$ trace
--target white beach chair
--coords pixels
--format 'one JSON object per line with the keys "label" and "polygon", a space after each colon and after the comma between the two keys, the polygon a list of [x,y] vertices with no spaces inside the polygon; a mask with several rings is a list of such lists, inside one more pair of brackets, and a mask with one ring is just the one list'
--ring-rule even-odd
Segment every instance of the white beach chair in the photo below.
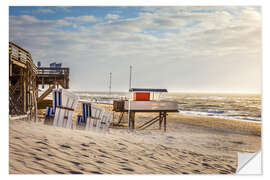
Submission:
{"label": "white beach chair", "polygon": [[105,111],[104,108],[99,106],[95,104],[91,104],[91,117],[88,117],[87,120],[85,130],[95,130],[97,125],[98,124],[99,124],[104,112]]}
{"label": "white beach chair", "polygon": [[64,89],[58,89],[59,93],[59,101],[61,101],[61,105],[56,106],[56,110],[53,125],[55,126],[67,128],[72,128],[72,116],[75,108],[76,108],[78,101],[78,96]]}
{"label": "white beach chair", "polygon": [[113,117],[113,115],[107,112],[104,112],[102,117],[100,121],[98,122],[101,122],[97,124],[96,129],[96,130],[100,131],[105,132],[107,131],[112,121]]}

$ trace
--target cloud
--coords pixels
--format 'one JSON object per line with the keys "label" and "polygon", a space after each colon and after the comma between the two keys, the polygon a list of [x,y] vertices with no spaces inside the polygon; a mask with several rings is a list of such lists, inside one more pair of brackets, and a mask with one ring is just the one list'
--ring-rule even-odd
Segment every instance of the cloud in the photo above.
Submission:
{"label": "cloud", "polygon": [[[91,90],[99,90],[108,87],[104,81],[107,72],[113,71],[113,86],[119,90],[125,90],[125,82],[129,80],[122,74],[127,74],[129,64],[133,64],[136,78],[133,85],[142,86],[165,87],[173,89],[179,89],[232,90],[260,91],[261,41],[261,13],[257,8],[249,7],[166,7],[158,8],[147,8],[141,11],[137,17],[116,19],[112,22],[103,22],[94,16],[65,17],[61,19],[51,20],[43,20],[27,15],[10,17],[10,39],[30,51],[35,61],[41,61],[46,64],[52,61],[61,61],[66,66],[72,67],[71,82],[73,88]],[[91,84],[95,84],[95,88],[84,82],[88,82],[88,77],[97,77],[91,79]],[[87,26],[83,23],[95,22],[95,25]],[[71,27],[76,25],[76,31],[64,27]]]}
{"label": "cloud", "polygon": [[105,17],[105,19],[115,20],[120,18],[120,16],[116,14],[107,14]]}
{"label": "cloud", "polygon": [[76,17],[66,17],[63,19],[70,21],[78,22],[82,23],[95,22],[97,21],[97,18],[93,16],[80,16]]}
{"label": "cloud", "polygon": [[37,10],[38,13],[47,14],[51,14],[55,13],[55,11],[51,9],[47,8],[46,9],[42,8]]}

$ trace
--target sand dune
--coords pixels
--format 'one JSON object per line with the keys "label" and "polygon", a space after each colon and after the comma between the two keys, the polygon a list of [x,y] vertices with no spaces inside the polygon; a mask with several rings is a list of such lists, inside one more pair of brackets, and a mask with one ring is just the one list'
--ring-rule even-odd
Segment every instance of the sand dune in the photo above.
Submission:
{"label": "sand dune", "polygon": [[[9,170],[11,174],[57,174],[61,173],[74,174],[173,174],[220,174],[234,173],[237,167],[237,152],[255,152],[259,150],[261,145],[261,137],[255,135],[222,130],[185,123],[175,120],[173,114],[168,120],[168,131],[165,133],[158,130],[157,125],[142,131],[129,131],[125,128],[110,128],[110,132],[105,134],[80,130],[72,130],[45,125],[41,122],[36,123],[17,120],[10,120],[9,133]],[[142,122],[149,117],[145,115],[140,115],[137,123]]]}

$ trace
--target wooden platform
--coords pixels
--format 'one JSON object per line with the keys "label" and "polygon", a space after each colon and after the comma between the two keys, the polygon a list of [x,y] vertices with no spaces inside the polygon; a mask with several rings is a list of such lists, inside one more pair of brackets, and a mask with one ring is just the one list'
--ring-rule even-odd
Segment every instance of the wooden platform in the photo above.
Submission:
{"label": "wooden platform", "polygon": [[45,84],[48,85],[52,85],[56,83],[56,82],[62,86],[63,88],[68,89],[69,87],[69,68],[64,67],[62,68],[41,67],[40,67],[38,69],[37,78],[37,82],[38,84],[43,86],[43,88]]}
{"label": "wooden platform", "polygon": [[178,103],[174,101],[130,101],[124,100],[126,101],[120,100],[118,101],[114,101],[114,105],[113,110],[117,112],[126,112],[130,111],[137,112],[178,112]]}
{"label": "wooden platform", "polygon": [[174,101],[137,101],[119,100],[115,100],[113,106],[113,111],[117,112],[121,112],[123,114],[121,114],[118,122],[119,122],[120,125],[124,113],[128,113],[129,118],[129,122],[128,127],[131,129],[135,129],[135,113],[144,112],[149,112],[153,113],[157,112],[159,114],[158,115],[149,121],[138,127],[138,129],[144,129],[148,127],[157,122],[159,122],[159,129],[163,128],[162,127],[162,123],[163,123],[164,131],[166,131],[167,125],[167,118],[168,112],[178,112],[178,103]]}

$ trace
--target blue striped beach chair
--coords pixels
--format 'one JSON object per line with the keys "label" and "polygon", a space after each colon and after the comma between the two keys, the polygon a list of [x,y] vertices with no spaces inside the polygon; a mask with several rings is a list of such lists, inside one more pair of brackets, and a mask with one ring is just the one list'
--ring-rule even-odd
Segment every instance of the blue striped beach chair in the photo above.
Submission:
{"label": "blue striped beach chair", "polygon": [[57,93],[55,94],[54,92],[54,98],[58,100],[54,105],[56,109],[55,110],[55,115],[53,123],[54,126],[62,127],[67,128],[72,128],[72,118],[75,107],[76,108],[78,101],[78,96],[75,94],[67,90],[60,88],[56,90]]}
{"label": "blue striped beach chair", "polygon": [[83,101],[82,104],[82,114],[77,116],[77,125],[81,126],[85,126],[87,118],[90,117],[91,117],[91,104],[92,103],[88,102]]}
{"label": "blue striped beach chair", "polygon": [[105,109],[102,107],[95,104],[92,104],[91,107],[91,116],[90,116],[87,118],[85,130],[96,130],[97,128],[97,126],[102,117],[104,112],[105,112]]}
{"label": "blue striped beach chair", "polygon": [[58,89],[53,89],[52,92],[52,97],[53,101],[52,106],[51,108],[50,106],[46,108],[45,117],[45,119],[44,124],[48,124],[52,125],[53,120],[55,115],[56,109],[57,106],[61,106],[62,102],[62,98],[61,94],[62,92]]}

